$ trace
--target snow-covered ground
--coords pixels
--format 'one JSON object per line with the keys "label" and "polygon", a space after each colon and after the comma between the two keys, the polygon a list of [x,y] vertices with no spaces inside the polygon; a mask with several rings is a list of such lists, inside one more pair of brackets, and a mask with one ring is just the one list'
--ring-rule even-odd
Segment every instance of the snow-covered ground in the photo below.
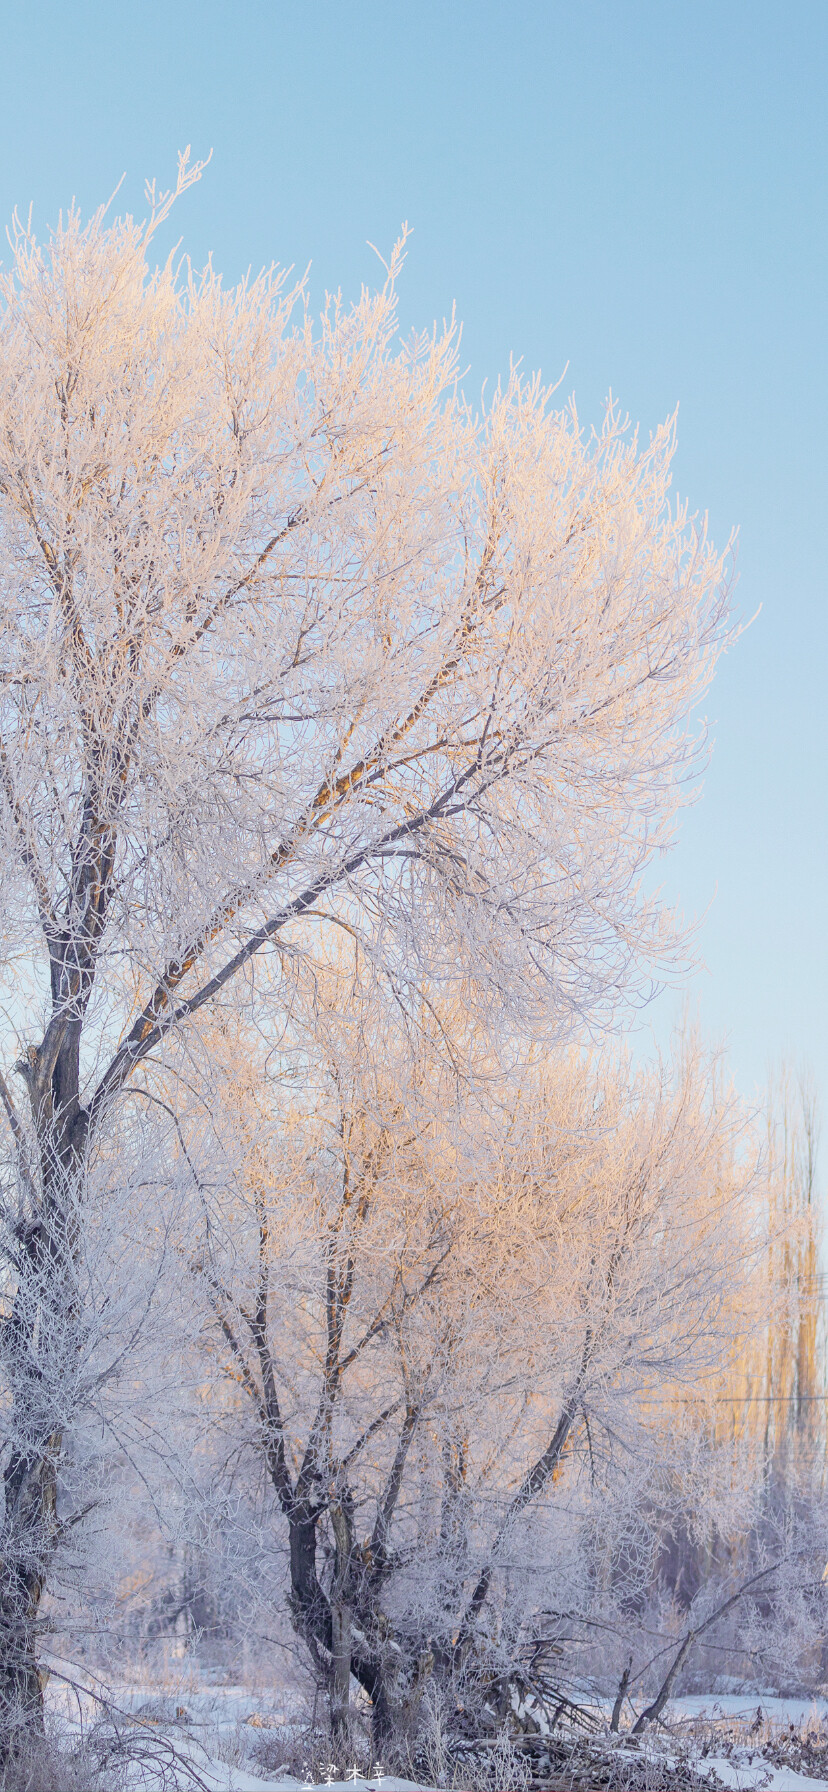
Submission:
{"label": "snow-covered ground", "polygon": [[[355,1775],[344,1783],[326,1778],[311,1784],[291,1776],[288,1763],[279,1761],[278,1736],[286,1737],[303,1717],[287,1689],[254,1692],[242,1686],[205,1685],[188,1675],[175,1682],[98,1686],[89,1672],[55,1662],[47,1690],[47,1704],[58,1727],[77,1736],[100,1718],[103,1694],[116,1728],[138,1744],[138,1758],[124,1765],[124,1792],[153,1792],[172,1783],[185,1792],[322,1792],[415,1792],[414,1781],[385,1776],[366,1780]],[[761,1694],[727,1693],[673,1699],[664,1714],[669,1725],[686,1738],[693,1720],[705,1721],[707,1751],[697,1765],[731,1792],[826,1792],[828,1777],[819,1780],[789,1768],[772,1766],[760,1753],[762,1740],[808,1729],[828,1738],[828,1699],[784,1698]],[[255,1745],[271,1732],[277,1748],[268,1772],[254,1761]],[[721,1743],[710,1735],[710,1725],[721,1730]]]}
{"label": "snow-covered ground", "polygon": [[706,1771],[714,1771],[724,1787],[733,1788],[737,1792],[781,1792],[823,1792],[828,1782],[800,1774],[790,1769],[771,1767],[765,1762],[757,1765],[742,1761],[734,1761],[729,1758],[709,1755],[703,1764]]}
{"label": "snow-covered ground", "polygon": [[749,1738],[752,1727],[764,1737],[770,1730],[780,1734],[809,1729],[828,1735],[828,1700],[803,1697],[784,1699],[767,1693],[687,1695],[673,1699],[664,1714],[671,1726],[690,1719],[703,1719],[722,1726],[724,1732],[736,1725],[741,1733],[748,1733],[748,1741],[723,1755],[711,1749],[699,1765],[705,1771],[713,1771],[723,1786],[744,1792],[815,1792],[818,1787],[824,1792],[828,1779],[817,1779],[785,1767],[774,1767],[752,1750]]}
{"label": "snow-covered ground", "polygon": [[750,1724],[760,1708],[763,1720],[778,1728],[786,1728],[792,1724],[796,1729],[810,1723],[814,1728],[828,1729],[828,1699],[809,1697],[783,1698],[769,1694],[753,1692],[736,1694],[687,1695],[672,1699],[667,1709],[668,1719],[699,1717],[725,1719]]}
{"label": "snow-covered ground", "polygon": [[[239,1685],[196,1685],[188,1674],[179,1683],[102,1685],[88,1671],[54,1660],[46,1692],[47,1710],[66,1737],[79,1737],[100,1719],[104,1703],[115,1728],[141,1739],[140,1757],[124,1767],[124,1792],[149,1792],[169,1787],[172,1773],[181,1792],[290,1792],[316,1792],[312,1782],[295,1778],[284,1768],[268,1775],[232,1758],[244,1752],[244,1745],[278,1728],[288,1728],[300,1717],[288,1693],[257,1694]],[[366,1780],[355,1775],[344,1783],[328,1778],[318,1783],[327,1792],[426,1792],[409,1780],[384,1775]]]}

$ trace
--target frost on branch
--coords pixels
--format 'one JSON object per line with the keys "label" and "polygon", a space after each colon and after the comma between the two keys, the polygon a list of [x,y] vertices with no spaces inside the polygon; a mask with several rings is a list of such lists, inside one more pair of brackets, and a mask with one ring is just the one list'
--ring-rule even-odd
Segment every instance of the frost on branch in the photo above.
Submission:
{"label": "frost on branch", "polygon": [[[301,950],[310,911],[340,912],[405,972],[474,981],[555,1027],[613,998],[634,974],[637,953],[664,943],[636,884],[642,866],[666,835],[699,747],[686,726],[726,637],[721,560],[667,498],[673,431],[666,425],[642,451],[611,408],[599,436],[583,439],[573,411],[555,413],[539,383],[514,376],[483,416],[472,417],[458,392],[453,335],[397,346],[393,263],[386,288],[348,310],[332,302],[319,322],[276,272],[224,294],[216,275],[147,269],[140,227],[71,218],[44,248],[20,235],[3,288],[0,451],[4,920],[12,940],[32,946],[57,977],[54,1024],[61,1031],[68,1003],[93,1027],[103,1092],[122,1086],[137,1058],[267,943]],[[122,1049],[107,1065],[105,1042],[116,1033]]]}
{"label": "frost on branch", "polygon": [[[5,949],[0,1093],[15,1156],[15,1192],[7,1223],[16,1277],[6,1362],[9,1417],[0,1609],[0,1716],[36,1720],[41,1701],[35,1645],[41,1596],[58,1546],[54,1491],[67,1431],[66,1400],[41,1373],[46,1327],[81,1336],[86,1178],[124,1097],[151,1060],[169,1068],[213,1003],[251,998],[277,1035],[326,924],[346,931],[409,1014],[428,988],[486,1025],[549,1042],[607,1014],[670,949],[670,928],[641,894],[640,872],[668,835],[704,745],[688,721],[728,637],[723,564],[683,510],[668,505],[672,424],[642,449],[611,406],[598,435],[583,436],[573,409],[556,413],[539,381],[512,376],[483,414],[472,414],[459,391],[454,331],[399,343],[394,303],[401,247],[382,290],[313,317],[303,290],[272,269],[226,293],[213,269],[148,265],[148,249],[176,194],[151,191],[149,223],[69,213],[43,245],[18,225],[0,293],[0,903]],[[198,175],[182,160],[176,193]]]}
{"label": "frost on branch", "polygon": [[[346,1721],[350,1675],[370,1697],[378,1747],[416,1727],[425,1699],[443,1700],[461,1734],[483,1731],[509,1703],[520,1663],[544,1635],[571,1641],[559,1602],[597,1610],[602,1581],[608,1592],[644,1503],[657,1539],[703,1472],[690,1466],[699,1424],[677,1425],[675,1402],[701,1402],[740,1324],[758,1251],[755,1173],[738,1161],[744,1124],[735,1103],[711,1087],[709,1068],[691,1051],[671,1082],[572,1055],[470,1096],[438,1059],[423,1052],[412,1071],[409,1046],[353,985],[319,977],[313,1033],[284,1038],[266,1076],[253,1040],[227,1025],[210,1039],[202,1094],[183,1123],[193,1175],[189,1232],[194,1299],[200,1304],[235,1488],[246,1463],[251,1486],[269,1485],[275,1535],[287,1534],[292,1619],[331,1699],[334,1729]],[[626,1598],[646,1592],[647,1574],[627,1567]],[[552,1661],[551,1689],[573,1701],[571,1684]]]}

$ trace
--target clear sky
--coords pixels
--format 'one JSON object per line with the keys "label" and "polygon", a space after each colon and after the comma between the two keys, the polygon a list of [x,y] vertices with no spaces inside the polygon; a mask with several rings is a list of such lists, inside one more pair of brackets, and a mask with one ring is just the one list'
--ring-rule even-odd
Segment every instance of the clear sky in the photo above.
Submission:
{"label": "clear sky", "polygon": [[[709,517],[715,540],[740,527],[738,604],[745,617],[762,612],[720,673],[708,708],[717,743],[704,794],[660,874],[667,895],[701,919],[697,947],[706,964],[686,987],[709,1037],[728,1039],[736,1077],[749,1095],[782,1053],[814,1070],[828,1121],[828,993],[826,803],[828,632],[826,597],[826,229],[828,0],[357,0],[109,1],[7,0],[3,12],[3,99],[0,111],[0,214],[32,204],[40,230],[74,194],[86,211],[108,196],[124,169],[123,207],[140,212],[145,175],[170,185],[179,147],[215,152],[206,178],[178,209],[175,226],[196,262],[210,252],[228,279],[273,260],[311,267],[312,290],[341,286],[348,296],[378,274],[368,240],[387,251],[404,219],[414,228],[401,297],[405,323],[428,323],[458,307],[472,394],[507,368],[510,353],[575,393],[582,417],[592,422],[609,387],[646,433],[680,403],[677,488]],[[651,1013],[661,1039],[679,997],[664,996]]]}

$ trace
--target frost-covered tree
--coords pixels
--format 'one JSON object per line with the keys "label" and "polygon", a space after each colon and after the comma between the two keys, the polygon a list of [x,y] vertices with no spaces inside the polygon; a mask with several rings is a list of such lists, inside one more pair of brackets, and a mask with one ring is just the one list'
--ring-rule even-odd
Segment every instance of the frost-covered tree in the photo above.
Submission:
{"label": "frost-covered tree", "polygon": [[[727,636],[721,562],[683,509],[669,507],[670,425],[641,450],[611,406],[598,435],[584,437],[573,410],[555,412],[541,383],[514,375],[478,416],[459,391],[453,331],[397,341],[394,253],[384,288],[348,307],[332,299],[317,322],[280,273],[268,272],[226,293],[211,267],[199,276],[174,258],[153,271],[147,256],[175,195],[151,196],[150,220],[65,217],[42,246],[18,225],[0,288],[0,909],[4,936],[2,1102],[17,1149],[17,1189],[3,1233],[16,1293],[3,1336],[4,1511],[0,1571],[0,1705],[37,1722],[36,1628],[40,1598],[59,1533],[55,1484],[66,1422],[40,1371],[44,1340],[59,1338],[70,1363],[83,1310],[76,1269],[85,1169],[109,1114],[143,1061],[160,1056],[215,996],[247,984],[278,1007],[281,971],[329,916],[354,933],[403,999],[426,978],[547,1037],[611,1006],[665,941],[638,875],[667,834],[702,744],[686,725]],[[196,176],[182,162],[177,192]]]}
{"label": "frost-covered tree", "polygon": [[[692,1050],[672,1085],[574,1057],[507,1076],[478,1051],[476,1095],[427,1053],[412,1065],[399,1036],[353,986],[334,992],[334,1009],[320,1011],[322,974],[316,976],[315,1040],[280,1041],[275,1084],[255,1068],[256,1053],[231,1032],[211,1037],[202,1098],[212,1117],[205,1135],[195,1112],[186,1123],[194,1203],[188,1259],[222,1373],[238,1389],[248,1424],[231,1425],[230,1456],[236,1462],[239,1436],[266,1471],[288,1526],[293,1616],[323,1671],[348,1655],[341,1614],[356,1611],[352,1661],[383,1725],[429,1649],[453,1680],[494,1632],[519,1633],[522,1608],[514,1588],[538,1578],[527,1531],[574,1451],[603,1484],[619,1477],[619,1452],[646,1465],[663,1456],[662,1491],[668,1493],[672,1394],[701,1401],[732,1342],[743,1333],[758,1232],[749,1168],[735,1159],[745,1122]],[[504,1621],[504,1561],[512,1574],[511,1613]],[[676,1460],[670,1497],[695,1498],[698,1486],[679,1488]]]}
{"label": "frost-covered tree", "polygon": [[429,1685],[470,1713],[515,1662],[524,1622],[544,1605],[571,1602],[572,1574],[549,1541],[547,1514],[564,1485],[566,1556],[576,1559],[580,1470],[603,1490],[622,1487],[619,1524],[627,1531],[625,1481],[686,1500],[699,1490],[681,1477],[694,1452],[669,1438],[674,1397],[702,1402],[741,1329],[758,1238],[756,1190],[743,1116],[698,1051],[688,1049],[675,1072],[634,1076],[627,1065],[572,1052],[489,1082],[485,1101],[424,1053],[413,1066],[394,1028],[365,1013],[353,988],[316,1021],[316,1044],[301,1049],[298,1088],[283,1041],[276,1081],[258,1071],[232,1031],[212,1039],[208,1126],[195,1109],[185,1124],[192,1181],[189,1265],[215,1364],[238,1401],[222,1417],[236,1478],[241,1448],[254,1482],[264,1470],[287,1533],[291,1613],[332,1699],[334,1727],[344,1722],[351,1673],[370,1696],[378,1742],[404,1731]]}

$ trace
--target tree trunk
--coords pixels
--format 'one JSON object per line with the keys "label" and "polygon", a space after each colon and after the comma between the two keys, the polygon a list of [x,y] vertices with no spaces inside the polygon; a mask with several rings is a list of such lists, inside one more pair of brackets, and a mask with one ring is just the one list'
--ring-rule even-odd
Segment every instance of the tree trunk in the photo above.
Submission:
{"label": "tree trunk", "polygon": [[311,1647],[321,1646],[330,1657],[333,1645],[330,1606],[317,1577],[316,1564],[316,1535],[318,1514],[309,1512],[304,1505],[298,1502],[289,1519],[290,1566],[291,1572],[291,1605],[295,1626]]}
{"label": "tree trunk", "polygon": [[344,1600],[337,1600],[332,1604],[331,1717],[332,1731],[334,1739],[346,1744],[350,1735],[349,1718],[351,1666],[351,1608]]}
{"label": "tree trunk", "polygon": [[294,1626],[305,1641],[330,1692],[332,1729],[336,1733],[348,1708],[351,1674],[368,1694],[372,1702],[372,1733],[377,1753],[387,1745],[393,1733],[393,1711],[385,1683],[380,1656],[362,1644],[355,1650],[351,1623],[355,1614],[363,1628],[371,1629],[372,1611],[362,1611],[358,1585],[355,1599],[350,1587],[347,1598],[341,1595],[330,1602],[319,1582],[316,1570],[316,1532],[321,1510],[299,1499],[288,1516],[291,1574],[291,1604]]}
{"label": "tree trunk", "polygon": [[632,1656],[630,1656],[622,1673],[613,1707],[610,1724],[610,1733],[619,1733],[620,1723],[624,1702],[628,1691],[632,1669]]}
{"label": "tree trunk", "polygon": [[353,1509],[346,1489],[329,1500],[329,1512],[335,1540],[334,1576],[331,1597],[331,1680],[330,1703],[332,1736],[342,1747],[348,1745],[351,1662],[351,1577],[354,1540],[353,1529]]}
{"label": "tree trunk", "polygon": [[[13,1384],[12,1423],[14,1441],[4,1475],[5,1506],[0,1563],[0,1764],[11,1756],[24,1733],[43,1733],[42,1692],[37,1660],[38,1623],[40,1604],[57,1536],[56,1499],[57,1467],[64,1436],[56,1418],[55,1405],[34,1363],[20,1365]],[[31,1335],[26,1341],[34,1355]]]}
{"label": "tree trunk", "polygon": [[4,1527],[6,1547],[0,1570],[0,1766],[13,1757],[26,1737],[43,1731],[43,1701],[36,1646],[38,1617],[54,1523],[55,1493],[55,1462],[60,1440],[55,1434],[41,1453],[27,1456],[19,1450],[13,1451],[4,1478],[7,1511],[13,1515]]}
{"label": "tree trunk", "polygon": [[[10,1425],[11,1447],[3,1478],[4,1508],[0,1538],[0,1770],[30,1738],[43,1732],[43,1695],[37,1656],[40,1605],[58,1539],[57,1480],[69,1394],[68,1384],[77,1360],[79,1308],[75,1264],[78,1246],[77,1207],[83,1150],[79,1133],[71,1127],[79,1112],[75,1102],[55,1126],[37,1074],[37,1054],[31,1055],[27,1080],[40,1149],[40,1187],[29,1186],[31,1220],[19,1229],[18,1284],[12,1311],[3,1330],[2,1346],[11,1398]],[[49,1095],[67,1071],[59,1058]]]}

